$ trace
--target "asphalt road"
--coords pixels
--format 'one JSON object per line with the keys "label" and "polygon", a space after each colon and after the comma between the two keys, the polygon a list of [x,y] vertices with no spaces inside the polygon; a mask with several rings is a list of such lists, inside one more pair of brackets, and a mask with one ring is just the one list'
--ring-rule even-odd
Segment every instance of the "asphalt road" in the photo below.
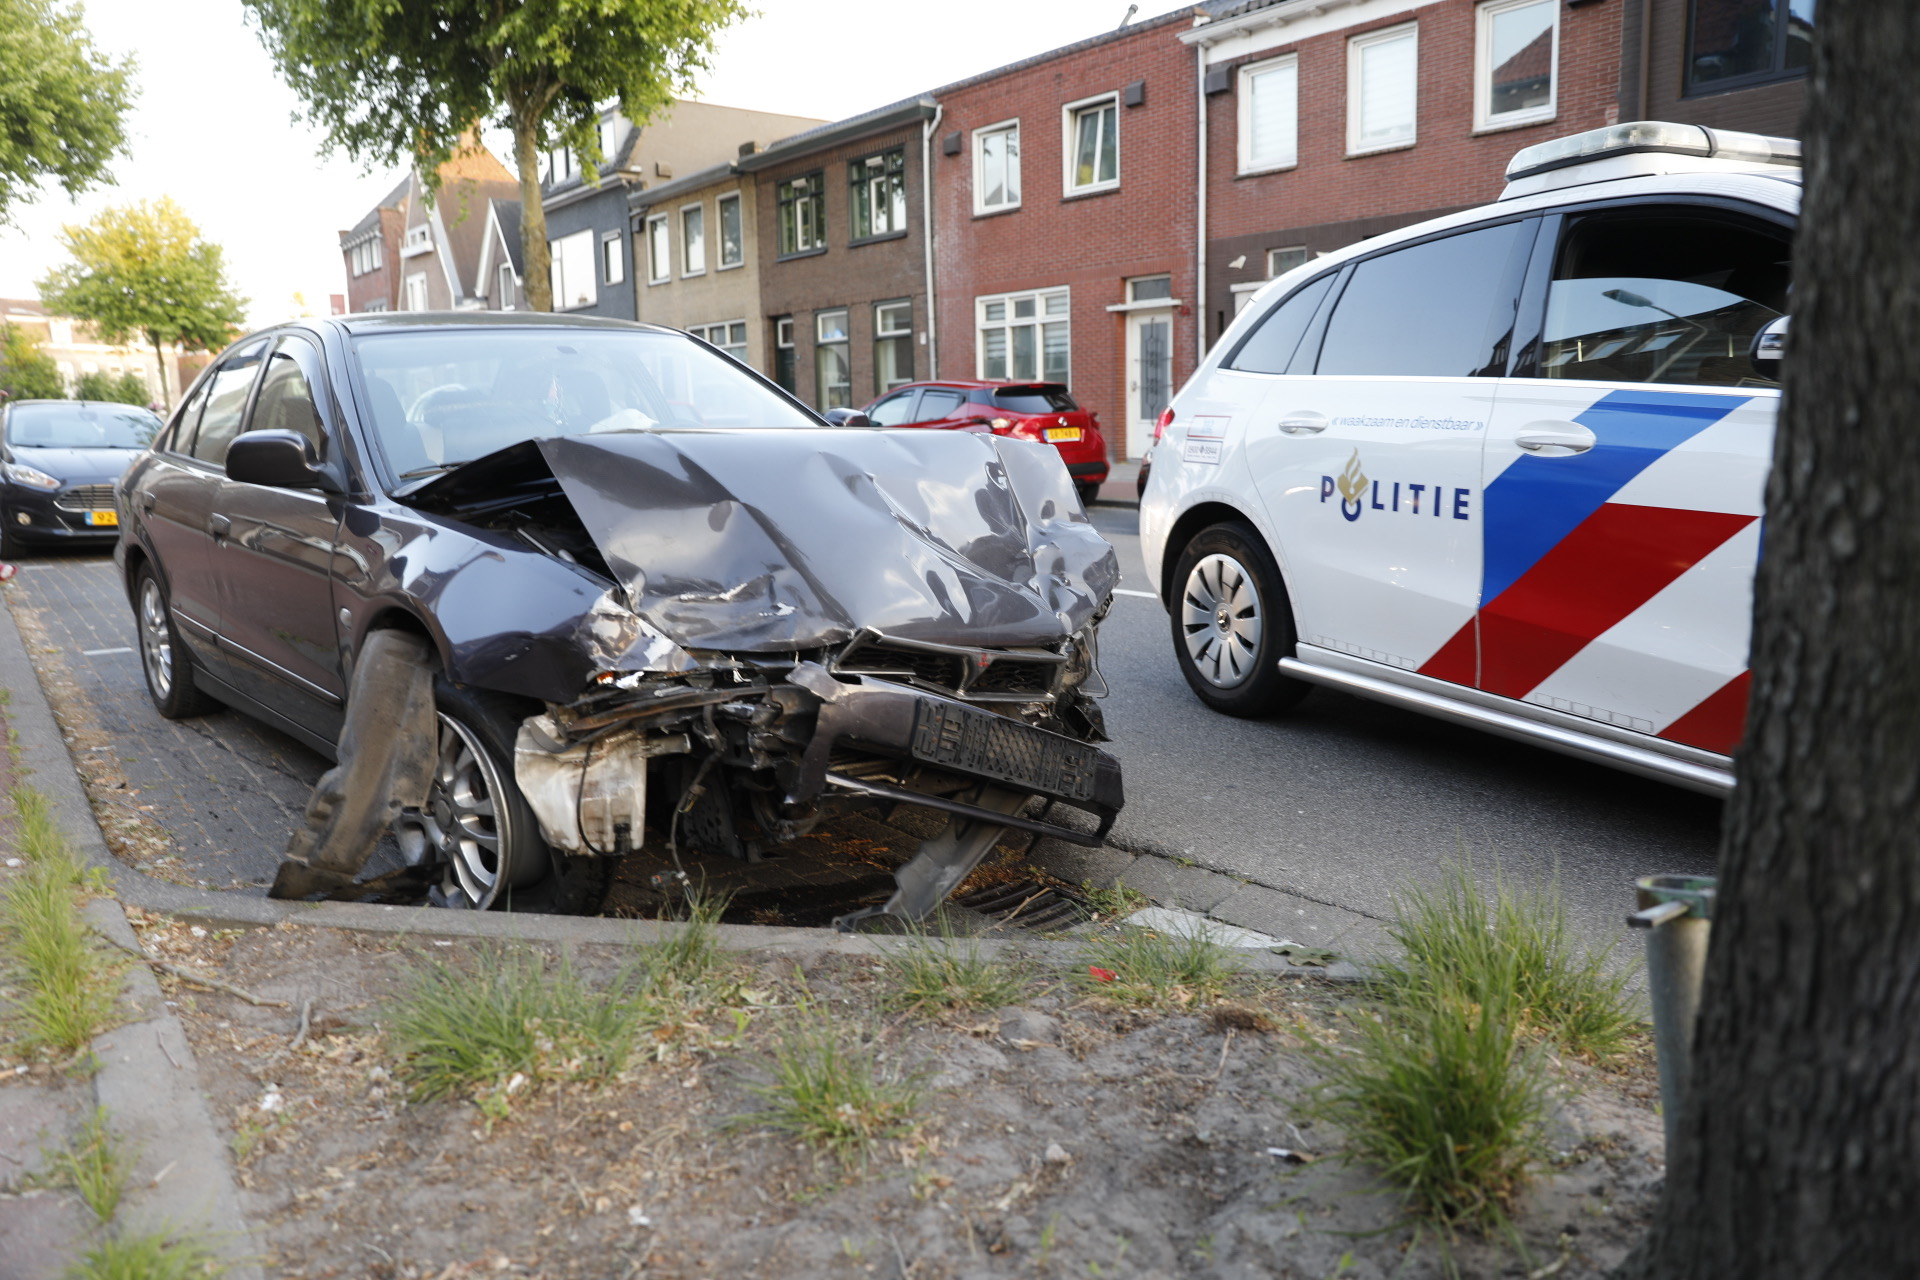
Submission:
{"label": "asphalt road", "polygon": [[[1722,805],[1719,801],[1325,689],[1317,689],[1287,716],[1265,721],[1238,720],[1207,710],[1188,690],[1174,659],[1168,615],[1157,599],[1123,594],[1102,628],[1101,664],[1112,692],[1103,710],[1124,765],[1128,803],[1113,836],[1121,846],[1191,858],[1200,865],[1369,916],[1389,915],[1393,891],[1410,877],[1425,877],[1462,853],[1527,883],[1560,882],[1573,920],[1590,939],[1620,936],[1636,877],[1655,873],[1713,874]],[[1148,591],[1133,508],[1096,506],[1094,521],[1121,553],[1124,591]]]}
{"label": "asphalt road", "polygon": [[[1128,805],[1113,835],[1121,848],[1160,853],[1363,916],[1386,917],[1395,888],[1464,854],[1528,883],[1560,882],[1576,925],[1591,939],[1618,937],[1635,877],[1653,873],[1712,874],[1721,807],[1718,801],[1322,689],[1282,719],[1240,721],[1207,711],[1189,692],[1174,662],[1166,613],[1156,599],[1128,594],[1117,601],[1102,634],[1102,667],[1112,691],[1104,710],[1125,770]],[[174,878],[260,892],[324,762],[297,744],[232,712],[169,724],[149,707],[135,653],[131,615],[106,555],[53,554],[25,559],[11,599],[38,618],[48,666],[84,697],[93,731],[75,746],[84,763],[124,774],[128,810],[165,829],[176,859]],[[1094,520],[1120,551],[1126,592],[1146,591],[1133,509],[1096,506]]]}

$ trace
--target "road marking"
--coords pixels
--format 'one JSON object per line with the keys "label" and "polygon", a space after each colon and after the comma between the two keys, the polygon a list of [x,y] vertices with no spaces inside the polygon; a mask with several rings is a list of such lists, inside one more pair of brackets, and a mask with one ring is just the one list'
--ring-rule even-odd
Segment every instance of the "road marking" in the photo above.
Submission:
{"label": "road marking", "polygon": [[1135,590],[1115,588],[1113,594],[1120,595],[1151,599],[1157,599],[1159,598],[1155,593]]}
{"label": "road marking", "polygon": [[81,651],[82,656],[102,656],[133,653],[132,647],[114,647],[85,651]]}

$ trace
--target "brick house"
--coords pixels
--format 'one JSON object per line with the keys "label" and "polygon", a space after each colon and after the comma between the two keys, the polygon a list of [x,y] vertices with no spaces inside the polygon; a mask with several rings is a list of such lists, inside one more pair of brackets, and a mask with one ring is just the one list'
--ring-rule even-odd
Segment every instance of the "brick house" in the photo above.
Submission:
{"label": "brick house", "polygon": [[521,203],[516,199],[495,199],[488,201],[487,220],[476,277],[479,286],[483,291],[484,307],[490,310],[513,310],[525,308],[523,245],[521,231]]}
{"label": "brick house", "polygon": [[491,201],[517,198],[518,187],[504,167],[485,147],[475,145],[440,166],[440,191],[429,201],[423,180],[417,174],[408,177],[399,245],[393,259],[399,285],[395,310],[434,311],[484,308],[488,283],[481,278],[479,264],[489,225]]}
{"label": "brick house", "polygon": [[412,186],[411,178],[402,181],[352,228],[338,234],[349,280],[346,298],[347,310],[353,313],[398,310],[400,282],[397,267],[400,243],[406,219],[405,208]]}
{"label": "brick house", "polygon": [[770,372],[768,327],[762,320],[757,196],[753,177],[744,175],[730,162],[627,195],[635,248],[638,319],[685,329],[761,372]]}
{"label": "brick house", "polygon": [[1508,161],[1522,146],[1617,122],[1621,3],[1542,0],[1361,0],[1335,7],[1318,0],[1252,0],[1183,31],[1178,39],[1195,53],[1187,74],[1206,102],[1204,209],[1207,342],[1217,337],[1258,285],[1307,259],[1364,238],[1498,198]]}
{"label": "brick house", "polygon": [[1200,356],[1196,327],[1186,318],[1198,301],[1193,273],[1195,104],[1193,59],[1175,36],[1192,22],[1195,9],[1185,9],[1029,58],[940,89],[935,214],[938,373],[946,377],[1063,381],[1084,406],[1100,414],[1115,456],[1139,456],[1159,413]]}
{"label": "brick house", "polygon": [[924,95],[801,133],[739,158],[735,167],[754,182],[761,310],[776,380],[820,410],[861,405],[894,386],[926,376],[927,294],[922,173],[936,104]]}
{"label": "brick house", "polygon": [[1776,135],[1798,136],[1805,97],[1805,84],[1816,13],[1815,0],[1621,0],[1622,47],[1619,107],[1622,119],[1658,119]]}

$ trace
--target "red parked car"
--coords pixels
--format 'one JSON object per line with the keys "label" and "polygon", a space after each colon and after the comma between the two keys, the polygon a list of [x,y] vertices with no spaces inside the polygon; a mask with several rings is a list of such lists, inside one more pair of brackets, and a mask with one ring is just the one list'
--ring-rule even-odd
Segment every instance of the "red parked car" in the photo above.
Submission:
{"label": "red parked car", "polygon": [[875,427],[925,427],[943,429],[987,429],[997,434],[1050,443],[1059,450],[1084,506],[1092,504],[1109,472],[1107,446],[1095,414],[1079,407],[1063,384],[1047,382],[992,382],[955,380],[907,384],[876,399],[863,410]]}

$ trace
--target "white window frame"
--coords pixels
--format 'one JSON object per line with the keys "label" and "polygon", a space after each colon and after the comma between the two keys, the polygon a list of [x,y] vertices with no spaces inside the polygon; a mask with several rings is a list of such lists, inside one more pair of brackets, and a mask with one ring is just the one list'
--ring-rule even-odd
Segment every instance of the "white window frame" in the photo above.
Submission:
{"label": "white window frame", "polygon": [[[707,273],[707,242],[704,201],[694,201],[681,206],[677,211],[681,234],[680,273],[682,278],[698,277]],[[694,265],[692,256],[696,247],[696,242],[688,233],[687,217],[693,213],[697,213],[700,221],[700,234],[697,244],[699,255],[699,265]]]}
{"label": "white window frame", "polygon": [[[410,311],[426,311],[430,302],[427,277],[425,272],[411,273],[405,277],[403,288],[403,299],[406,305],[404,309]],[[414,305],[417,288],[419,306]]]}
{"label": "white window frame", "polygon": [[610,286],[624,283],[624,256],[620,242],[624,233],[616,231],[602,233],[599,245],[599,273],[602,285]]}
{"label": "white window frame", "polygon": [[[914,332],[914,311],[912,298],[902,298],[873,304],[874,371],[876,386],[876,395],[888,393],[914,381],[912,370],[913,359],[912,340]],[[880,376],[880,343],[885,342],[898,342],[902,339],[906,339],[907,361],[907,376],[892,382],[883,382]],[[904,327],[882,328],[883,315],[905,311]]]}
{"label": "white window frame", "polygon": [[[1303,245],[1274,247],[1265,251],[1266,265],[1266,279],[1273,279],[1287,271],[1291,271],[1311,260],[1314,255]],[[1296,252],[1306,255],[1299,262],[1287,267],[1280,271],[1276,271],[1276,259],[1278,255]]]}
{"label": "white window frame", "polygon": [[[1347,155],[1355,156],[1408,148],[1416,144],[1418,135],[1419,103],[1419,24],[1414,22],[1349,38],[1348,45],[1347,89]],[[1403,39],[1411,40],[1413,52],[1413,110],[1411,123],[1407,133],[1385,141],[1367,142],[1362,137],[1362,109],[1364,96],[1363,57],[1367,49]]]}
{"label": "white window frame", "polygon": [[[1057,380],[1071,388],[1072,344],[1072,307],[1070,286],[1061,285],[1001,294],[978,296],[975,301],[976,375],[979,380],[1008,381],[1052,381],[1045,369],[1045,326],[1050,324],[1066,325],[1067,368]],[[1013,353],[1012,327],[1026,324],[1034,325],[1035,372],[1030,380],[1017,377],[1012,367]],[[1007,369],[1003,378],[991,379],[987,371],[987,331],[993,327],[1005,332]],[[1035,305],[1034,317],[1016,319],[1014,314],[1016,302],[1031,298]],[[994,304],[1004,304],[1005,312],[1000,320],[988,320],[987,311]],[[1048,313],[1048,299],[1056,297],[1063,299],[1063,306],[1058,312]]]}
{"label": "white window frame", "polygon": [[[715,245],[716,270],[721,271],[740,268],[745,264],[747,240],[742,192],[735,190],[720,195],[716,198],[715,207],[716,214],[713,240]],[[724,210],[729,201],[736,207],[740,230],[740,257],[730,262],[725,259]]]}
{"label": "white window frame", "polygon": [[[743,365],[747,365],[747,320],[733,320],[688,326],[688,332],[706,342]],[[729,343],[729,331],[737,325],[742,331],[739,344]]]}
{"label": "white window frame", "polygon": [[[1239,69],[1237,90],[1238,172],[1243,175],[1283,171],[1297,167],[1299,143],[1299,74],[1297,53],[1245,65]],[[1254,133],[1253,125],[1254,83],[1257,77],[1284,71],[1291,73],[1292,99],[1288,109],[1291,120],[1293,137],[1284,157],[1263,159],[1253,155]]]}
{"label": "white window frame", "polygon": [[[669,215],[662,213],[649,216],[646,221],[648,283],[652,286],[667,283],[671,277],[671,233],[668,227]],[[655,236],[656,226],[664,233],[657,242]]]}
{"label": "white window frame", "polygon": [[[1021,207],[1020,185],[1021,181],[1018,147],[1021,129],[1020,119],[1017,117],[974,129],[972,136],[973,176],[973,210],[978,217],[1014,211]],[[1008,173],[1014,193],[1011,198],[996,204],[987,204],[985,200],[984,147],[987,139],[1000,135],[1010,135],[1014,144],[1014,151],[1009,162]]]}
{"label": "white window frame", "polygon": [[500,310],[516,310],[516,294],[519,281],[510,262],[504,262],[499,265],[497,276],[499,292],[498,302]]}
{"label": "white window frame", "polygon": [[[583,310],[597,305],[598,299],[600,267],[597,260],[598,244],[590,228],[549,239],[549,267],[552,310],[556,311]],[[580,302],[563,301],[572,294],[572,283],[566,272],[567,251],[564,247],[584,238],[586,245],[587,281],[591,286],[591,296]]]}
{"label": "white window frame", "polygon": [[[1120,186],[1122,173],[1118,123],[1120,115],[1118,92],[1108,92],[1065,104],[1062,109],[1063,192],[1067,196],[1085,195],[1116,189]],[[1077,126],[1080,115],[1090,110],[1109,105],[1114,108],[1114,146],[1115,170],[1113,179],[1082,185],[1075,185],[1075,158],[1077,147]]]}
{"label": "white window frame", "polygon": [[1488,0],[1478,6],[1476,12],[1476,49],[1474,91],[1476,132],[1494,131],[1551,121],[1556,118],[1559,68],[1560,5],[1554,0],[1546,0],[1552,23],[1548,101],[1544,106],[1494,115],[1491,110],[1493,62],[1492,57],[1493,19],[1503,13],[1529,7],[1543,0]]}

